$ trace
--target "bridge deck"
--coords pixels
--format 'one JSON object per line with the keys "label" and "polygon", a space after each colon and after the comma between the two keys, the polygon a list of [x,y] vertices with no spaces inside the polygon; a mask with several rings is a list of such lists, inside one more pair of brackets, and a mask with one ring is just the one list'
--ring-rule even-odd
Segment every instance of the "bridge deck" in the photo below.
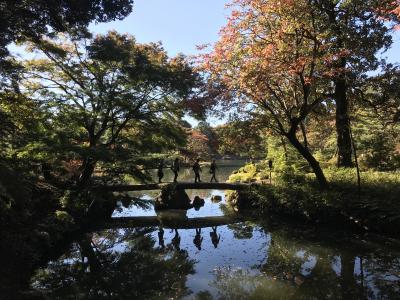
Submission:
{"label": "bridge deck", "polygon": [[159,190],[170,185],[175,185],[177,189],[206,189],[229,190],[241,190],[246,189],[251,186],[258,184],[252,183],[253,184],[237,183],[215,182],[212,183],[208,182],[201,182],[197,183],[191,182],[179,182],[177,183],[154,183],[148,184],[126,185],[108,185],[96,186],[95,189],[110,191],[120,192],[125,191],[132,191],[155,190]]}

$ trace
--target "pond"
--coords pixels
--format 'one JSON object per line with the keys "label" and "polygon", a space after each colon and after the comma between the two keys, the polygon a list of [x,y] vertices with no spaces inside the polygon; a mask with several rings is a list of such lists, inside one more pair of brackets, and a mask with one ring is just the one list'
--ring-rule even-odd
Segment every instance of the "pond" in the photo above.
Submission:
{"label": "pond", "polygon": [[[187,190],[191,199],[198,195],[206,200],[204,206],[197,210],[163,212],[157,214],[152,207],[140,208],[133,205],[126,207],[119,205],[113,213],[113,218],[126,218],[116,224],[106,224],[100,230],[83,234],[73,242],[58,260],[48,262],[47,267],[37,270],[31,281],[32,288],[43,293],[50,299],[400,299],[400,242],[391,239],[377,236],[347,233],[331,228],[316,228],[283,220],[276,217],[259,219],[252,214],[236,214],[224,201],[224,191],[210,190]],[[222,182],[237,166],[223,166],[220,162],[219,178]],[[135,216],[147,216],[145,225],[141,226],[140,222],[128,222]],[[188,180],[192,175],[189,168],[182,172],[181,180]],[[146,192],[143,196],[137,193],[133,196],[149,199],[155,195]],[[177,229],[171,228],[170,223],[175,218]],[[209,175],[203,170],[205,180]]]}

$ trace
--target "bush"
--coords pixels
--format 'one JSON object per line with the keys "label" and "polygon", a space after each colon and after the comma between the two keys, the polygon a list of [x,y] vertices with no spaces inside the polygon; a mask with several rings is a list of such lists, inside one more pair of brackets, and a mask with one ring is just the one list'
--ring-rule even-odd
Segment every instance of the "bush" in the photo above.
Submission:
{"label": "bush", "polygon": [[[249,203],[259,208],[265,213],[277,213],[291,216],[314,222],[326,222],[348,224],[374,229],[378,231],[398,235],[400,226],[400,203],[398,198],[400,194],[400,173],[369,171],[361,173],[361,190],[358,192],[356,169],[335,168],[331,167],[324,170],[327,179],[330,184],[329,189],[321,190],[312,174],[302,174],[290,165],[274,175],[278,177],[274,181],[274,185],[266,185],[259,187],[252,187],[245,195]],[[240,169],[237,174],[231,175],[230,180],[234,179],[244,182],[248,182],[259,177],[263,170],[257,171],[256,166],[252,165]]]}
{"label": "bush", "polygon": [[228,182],[242,182],[247,183],[245,182],[250,182],[257,179],[257,168],[255,164],[250,163],[239,169],[237,173],[230,175],[228,179]]}

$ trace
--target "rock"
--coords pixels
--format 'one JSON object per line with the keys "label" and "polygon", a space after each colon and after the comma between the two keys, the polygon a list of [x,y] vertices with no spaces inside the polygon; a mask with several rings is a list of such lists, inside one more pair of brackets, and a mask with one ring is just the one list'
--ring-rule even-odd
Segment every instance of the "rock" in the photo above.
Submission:
{"label": "rock", "polygon": [[132,199],[127,198],[123,198],[121,201],[123,206],[126,208],[130,208],[129,207],[132,201],[130,200]]}
{"label": "rock", "polygon": [[201,206],[202,207],[203,207],[205,203],[204,199],[200,198],[199,196],[195,196],[193,201],[192,204],[195,209],[195,210],[199,210]]}
{"label": "rock", "polygon": [[160,193],[155,200],[155,209],[188,209],[192,207],[190,199],[185,190],[177,189],[175,185],[168,185],[162,189]]}
{"label": "rock", "polygon": [[220,203],[218,202],[222,201],[222,197],[219,195],[214,195],[211,197],[211,201],[214,203]]}

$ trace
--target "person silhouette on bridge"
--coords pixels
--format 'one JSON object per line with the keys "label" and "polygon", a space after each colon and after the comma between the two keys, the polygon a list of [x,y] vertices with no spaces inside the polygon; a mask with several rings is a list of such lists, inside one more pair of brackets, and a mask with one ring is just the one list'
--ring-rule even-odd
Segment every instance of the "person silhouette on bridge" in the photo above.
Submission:
{"label": "person silhouette on bridge", "polygon": [[217,234],[217,226],[213,226],[212,229],[214,231],[210,232],[210,236],[213,244],[215,248],[217,248],[220,240],[220,235]]}
{"label": "person silhouette on bridge", "polygon": [[193,165],[192,168],[195,174],[195,183],[200,182],[201,182],[200,177],[201,168],[199,163],[200,161],[200,159],[197,159]]}
{"label": "person silhouette on bridge", "polygon": [[193,240],[194,245],[196,246],[198,250],[201,250],[201,244],[203,240],[203,237],[201,237],[201,228],[196,229],[196,235],[194,239]]}
{"label": "person silhouette on bridge", "polygon": [[213,180],[214,178],[215,182],[218,182],[218,180],[217,180],[215,175],[216,173],[217,166],[215,160],[216,159],[213,159],[210,165],[210,169],[209,171],[211,175],[212,173],[212,176],[210,182],[214,181]]}
{"label": "person silhouette on bridge", "polygon": [[175,249],[179,251],[180,249],[180,243],[181,239],[180,237],[177,229],[175,229],[175,235],[172,239],[172,244],[175,248]]}
{"label": "person silhouette on bridge", "polygon": [[164,231],[162,227],[160,227],[159,230],[158,234],[159,242],[160,247],[163,249],[165,248],[164,237]]}
{"label": "person silhouette on bridge", "polygon": [[165,161],[161,160],[158,166],[157,172],[158,178],[158,182],[161,183],[162,181],[162,179],[164,175],[163,170],[164,166],[164,162]]}
{"label": "person silhouette on bridge", "polygon": [[179,158],[175,158],[174,162],[172,163],[171,170],[173,171],[174,175],[174,180],[172,181],[177,182],[178,173],[180,169],[179,162]]}

